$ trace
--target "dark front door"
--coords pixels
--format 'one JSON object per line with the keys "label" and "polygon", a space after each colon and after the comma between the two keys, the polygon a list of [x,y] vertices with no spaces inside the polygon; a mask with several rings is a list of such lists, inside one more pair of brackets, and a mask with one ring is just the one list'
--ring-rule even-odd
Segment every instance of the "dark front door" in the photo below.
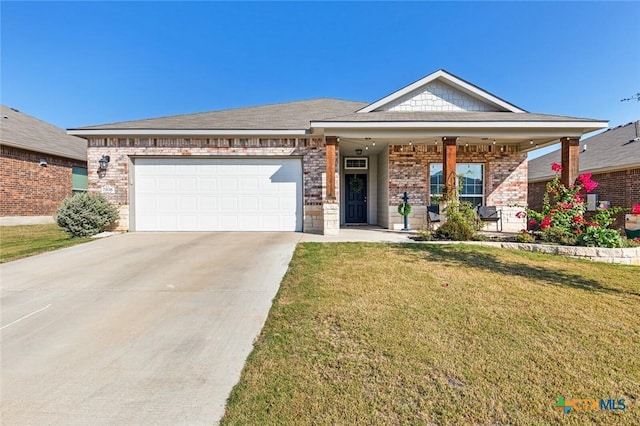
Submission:
{"label": "dark front door", "polygon": [[346,176],[346,191],[345,195],[346,201],[346,212],[345,219],[346,223],[367,223],[367,208],[366,204],[367,200],[367,174],[351,174]]}

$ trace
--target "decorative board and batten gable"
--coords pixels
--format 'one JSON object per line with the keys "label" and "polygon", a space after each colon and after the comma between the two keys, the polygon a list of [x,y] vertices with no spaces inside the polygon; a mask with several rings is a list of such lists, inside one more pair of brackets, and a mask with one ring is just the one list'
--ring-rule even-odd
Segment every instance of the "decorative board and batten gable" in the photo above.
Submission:
{"label": "decorative board and batten gable", "polygon": [[473,111],[492,112],[526,112],[521,109],[443,70],[439,70],[373,103],[358,111],[359,113],[388,111],[393,112],[469,112]]}

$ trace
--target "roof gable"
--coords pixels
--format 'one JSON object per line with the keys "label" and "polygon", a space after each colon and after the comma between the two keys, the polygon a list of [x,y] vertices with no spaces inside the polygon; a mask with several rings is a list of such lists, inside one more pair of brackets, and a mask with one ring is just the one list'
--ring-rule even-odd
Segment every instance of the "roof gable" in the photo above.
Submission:
{"label": "roof gable", "polygon": [[358,113],[363,113],[384,111],[405,112],[409,111],[430,112],[453,112],[468,111],[503,112],[516,112],[521,113],[525,111],[468,82],[453,75],[444,70],[439,70],[359,110]]}

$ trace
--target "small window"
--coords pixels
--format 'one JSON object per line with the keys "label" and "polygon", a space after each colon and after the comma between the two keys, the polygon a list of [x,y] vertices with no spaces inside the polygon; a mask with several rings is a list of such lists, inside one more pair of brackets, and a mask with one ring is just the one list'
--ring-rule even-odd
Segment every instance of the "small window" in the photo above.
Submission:
{"label": "small window", "polygon": [[88,184],[87,169],[82,167],[78,167],[74,166],[72,169],[72,186],[73,194],[80,192],[86,192],[88,189]]}
{"label": "small window", "polygon": [[345,158],[345,169],[357,169],[364,170],[368,169],[368,158],[360,157],[349,157]]}

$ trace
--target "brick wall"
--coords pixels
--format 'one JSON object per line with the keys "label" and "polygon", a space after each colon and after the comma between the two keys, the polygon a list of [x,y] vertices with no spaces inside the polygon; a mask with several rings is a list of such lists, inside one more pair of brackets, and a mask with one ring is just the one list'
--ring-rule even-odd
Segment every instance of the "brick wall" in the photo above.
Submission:
{"label": "brick wall", "polygon": [[[527,200],[527,166],[526,155],[513,150],[502,151],[486,146],[458,146],[456,155],[458,163],[482,163],[485,167],[485,190],[486,204],[499,206],[514,205],[526,206]],[[427,205],[429,198],[429,169],[431,163],[442,163],[442,146],[407,146],[391,145],[389,149],[389,205],[396,205],[401,202],[402,192],[406,190],[410,193],[414,205]]]}
{"label": "brick wall", "polygon": [[[640,168],[626,170],[602,173],[592,175],[592,180],[598,182],[598,187],[592,192],[598,195],[598,201],[610,201],[612,206],[619,206],[625,208],[629,208],[635,204],[640,204]],[[542,206],[542,199],[545,191],[546,181],[544,182],[536,182],[528,184],[529,192],[529,207],[535,210],[541,210]],[[619,214],[614,227],[622,227],[624,224],[624,214]]]}
{"label": "brick wall", "polygon": [[[64,198],[72,195],[72,166],[87,167],[85,162],[30,151],[6,146],[1,146],[0,151],[0,216],[49,216],[54,214]],[[45,159],[48,163],[47,167],[40,166],[40,159]]]}
{"label": "brick wall", "polygon": [[[484,177],[485,204],[499,207],[503,214],[504,230],[518,231],[524,228],[524,221],[514,216],[527,205],[527,184],[528,168],[526,155],[517,151],[517,147],[505,147],[501,149],[493,146],[457,146],[457,163],[483,163],[485,168]],[[429,202],[429,169],[431,163],[442,163],[442,146],[428,145],[407,146],[393,145],[389,147],[389,228],[401,218],[397,213],[397,206],[401,201],[402,193],[406,190],[411,198],[414,220],[412,226],[416,226],[426,215],[425,207]]]}
{"label": "brick wall", "polygon": [[[196,156],[266,156],[301,157],[303,163],[304,215],[305,231],[323,232],[321,216],[325,185],[323,177],[326,172],[324,142],[322,138],[275,138],[271,139],[257,138],[93,138],[88,141],[88,154],[89,168],[88,175],[90,191],[101,193],[104,186],[112,186],[116,192],[102,194],[119,207],[121,216],[120,227],[128,230],[129,200],[129,169],[132,164],[130,158],[140,156],[165,156],[169,157]],[[104,155],[111,156],[107,173],[99,174],[97,170],[98,161]],[[340,169],[336,155],[336,172]]]}

